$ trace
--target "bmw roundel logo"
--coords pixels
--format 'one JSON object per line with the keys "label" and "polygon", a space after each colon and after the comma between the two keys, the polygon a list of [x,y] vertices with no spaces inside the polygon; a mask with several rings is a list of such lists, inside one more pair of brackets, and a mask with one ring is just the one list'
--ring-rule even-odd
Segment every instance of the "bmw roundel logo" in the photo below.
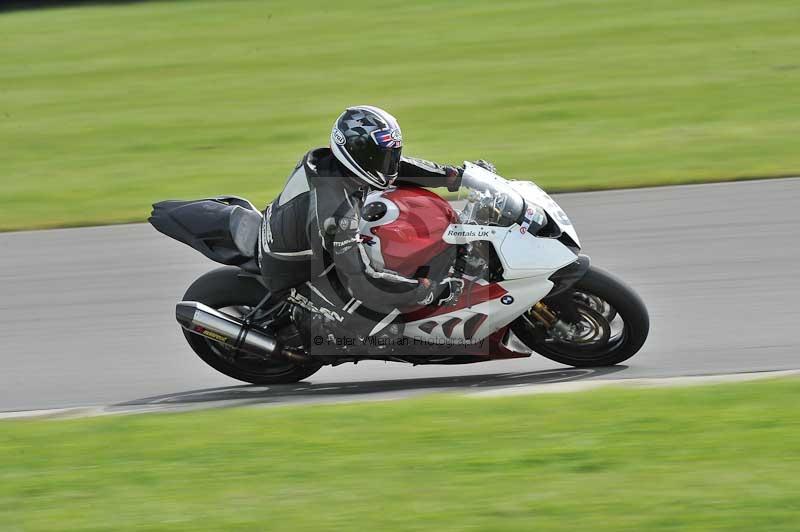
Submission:
{"label": "bmw roundel logo", "polygon": [[500,299],[501,303],[505,305],[509,305],[513,303],[515,301],[514,300],[513,296],[509,295],[505,295]]}

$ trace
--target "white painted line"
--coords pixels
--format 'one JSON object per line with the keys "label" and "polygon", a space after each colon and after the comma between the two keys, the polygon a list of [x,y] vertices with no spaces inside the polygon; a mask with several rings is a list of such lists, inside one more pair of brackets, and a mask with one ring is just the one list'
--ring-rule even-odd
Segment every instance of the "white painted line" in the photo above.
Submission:
{"label": "white painted line", "polygon": [[[294,397],[297,401],[292,402],[276,401],[252,402],[248,400],[229,400],[187,403],[171,403],[136,405],[121,407],[99,405],[95,406],[7,412],[0,412],[0,420],[25,419],[37,418],[46,419],[66,419],[114,415],[169,412],[181,412],[214,408],[240,406],[255,406],[262,407],[285,406],[292,404],[359,402],[366,402],[403,399],[437,391],[435,389],[417,389],[408,391],[400,390],[359,394],[312,396],[304,397],[301,393]],[[453,387],[438,391],[457,391],[468,397],[475,397],[479,398],[550,393],[564,393],[584,391],[610,386],[638,387],[676,387],[750,381],[795,376],[800,376],[800,370],[787,370],[715,375],[656,378],[646,378],[557,382],[533,384],[517,384],[480,391],[472,389]],[[335,389],[338,387],[329,387],[323,389]]]}
{"label": "white painted line", "polygon": [[526,384],[497,388],[468,394],[472,397],[492,397],[552,393],[565,393],[590,390],[608,386],[641,387],[674,387],[691,386],[733,382],[740,382],[800,375],[800,370],[787,370],[785,371],[773,371],[716,375],[674,377],[601,380],[562,382],[558,383]]}

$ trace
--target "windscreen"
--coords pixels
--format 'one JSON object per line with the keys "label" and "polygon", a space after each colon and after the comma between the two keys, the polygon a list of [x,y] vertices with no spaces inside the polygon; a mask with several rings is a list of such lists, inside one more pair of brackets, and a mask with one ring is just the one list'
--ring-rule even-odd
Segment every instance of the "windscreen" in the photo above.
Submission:
{"label": "windscreen", "polygon": [[464,202],[464,207],[460,214],[460,223],[465,224],[504,226],[510,226],[521,218],[525,204],[520,194],[510,187],[506,180],[482,168],[468,163],[461,181],[458,199]]}

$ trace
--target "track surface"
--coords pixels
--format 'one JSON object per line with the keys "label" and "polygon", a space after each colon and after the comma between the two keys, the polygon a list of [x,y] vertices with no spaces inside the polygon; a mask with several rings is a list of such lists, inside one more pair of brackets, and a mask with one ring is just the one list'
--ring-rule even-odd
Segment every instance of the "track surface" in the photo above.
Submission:
{"label": "track surface", "polygon": [[800,249],[798,243],[800,179],[779,180],[559,195],[557,199],[577,226],[585,251],[595,263],[619,275],[642,295],[650,310],[652,326],[649,341],[628,366],[598,371],[570,370],[540,358],[459,366],[423,367],[368,362],[323,369],[306,383],[285,387],[244,387],[206,367],[187,347],[174,320],[174,304],[192,280],[215,265],[190,248],[162,236],[146,225],[134,225],[0,234],[0,411],[124,403],[188,402],[247,398],[260,402],[330,399],[365,393],[403,395],[429,389],[502,386],[577,379],[659,377],[800,368],[800,342],[797,338]]}

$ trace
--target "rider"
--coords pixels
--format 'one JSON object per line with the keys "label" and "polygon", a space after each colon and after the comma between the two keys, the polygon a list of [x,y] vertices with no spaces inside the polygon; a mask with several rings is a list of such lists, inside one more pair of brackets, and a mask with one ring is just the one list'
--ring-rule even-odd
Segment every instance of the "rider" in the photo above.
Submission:
{"label": "rider", "polygon": [[[333,316],[348,329],[357,329],[364,336],[378,332],[376,327],[369,330],[350,317],[357,306],[370,309],[380,317],[395,312],[397,308],[448,301],[456,289],[451,279],[408,278],[393,272],[375,270],[363,247],[359,233],[361,210],[368,192],[382,190],[392,185],[445,186],[452,192],[458,189],[463,169],[402,156],[402,134],[396,119],[384,110],[370,106],[356,106],[346,109],[335,121],[328,148],[317,148],[306,153],[290,175],[281,193],[265,210],[258,243],[258,262],[272,294],[282,294],[291,289],[290,299],[316,310],[323,308],[327,317]],[[305,295],[298,295],[293,288],[306,284]],[[492,171],[495,167],[484,161],[477,163]]]}

